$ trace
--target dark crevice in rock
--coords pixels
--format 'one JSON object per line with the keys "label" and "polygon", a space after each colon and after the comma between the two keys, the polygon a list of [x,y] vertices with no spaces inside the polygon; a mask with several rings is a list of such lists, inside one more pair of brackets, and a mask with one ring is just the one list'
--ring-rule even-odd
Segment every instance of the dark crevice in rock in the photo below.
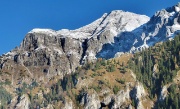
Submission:
{"label": "dark crevice in rock", "polygon": [[178,16],[177,22],[180,24],[180,13]]}
{"label": "dark crevice in rock", "polygon": [[18,60],[18,56],[20,55],[15,55],[14,58],[14,62],[16,62],[17,64]]}
{"label": "dark crevice in rock", "polygon": [[30,57],[32,54],[33,53],[28,53],[28,57]]}
{"label": "dark crevice in rock", "polygon": [[88,39],[85,39],[83,43],[82,42],[82,46],[83,52],[80,60],[80,64],[83,64],[83,60],[87,50],[88,46]]}
{"label": "dark crevice in rock", "polygon": [[107,107],[107,105],[105,105],[102,101],[101,103],[101,107],[98,109],[104,109],[102,108]]}
{"label": "dark crevice in rock", "polygon": [[5,62],[1,63],[0,64],[0,69],[2,69]]}
{"label": "dark crevice in rock", "polygon": [[100,23],[98,27],[93,31],[92,35],[93,35],[97,32],[96,31],[100,25],[104,24],[103,23],[110,13],[109,14],[108,13]]}
{"label": "dark crevice in rock", "polygon": [[35,50],[36,49],[38,48],[38,41],[37,40],[33,40],[33,44]]}
{"label": "dark crevice in rock", "polygon": [[64,53],[65,53],[65,38],[61,38],[61,46]]}
{"label": "dark crevice in rock", "polygon": [[44,69],[43,72],[47,74],[48,73],[48,69]]}
{"label": "dark crevice in rock", "polygon": [[47,58],[47,62],[48,60],[47,65],[51,65],[51,61],[50,58]]}
{"label": "dark crevice in rock", "polygon": [[115,101],[116,100],[112,99],[108,106],[109,109],[111,109],[115,102]]}
{"label": "dark crevice in rock", "polygon": [[70,69],[72,69],[72,66],[71,61],[69,56],[67,56],[68,61],[70,66]]}
{"label": "dark crevice in rock", "polygon": [[0,64],[0,69],[2,69],[3,65],[4,64]]}
{"label": "dark crevice in rock", "polygon": [[[61,42],[61,46],[64,53],[66,54],[65,49],[65,40],[66,42],[65,38],[61,38],[60,40]],[[70,67],[71,70],[72,68],[72,64],[71,63],[70,56],[68,55],[65,56],[67,57]]]}
{"label": "dark crevice in rock", "polygon": [[105,20],[109,15],[111,13],[108,13],[104,18],[99,25],[102,25]]}
{"label": "dark crevice in rock", "polygon": [[46,59],[43,61],[47,63],[45,64],[50,66],[51,65],[51,61],[50,56],[49,58],[45,52],[43,55],[43,59]]}
{"label": "dark crevice in rock", "polygon": [[31,49],[31,47],[35,48],[34,49],[38,48],[38,40],[36,39],[34,34],[30,34],[30,37],[29,35],[31,42],[32,46],[31,46],[28,48]]}

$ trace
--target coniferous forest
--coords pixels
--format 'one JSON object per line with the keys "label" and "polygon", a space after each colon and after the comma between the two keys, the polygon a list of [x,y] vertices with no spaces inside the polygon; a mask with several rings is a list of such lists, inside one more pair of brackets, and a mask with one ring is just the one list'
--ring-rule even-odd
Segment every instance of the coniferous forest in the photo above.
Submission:
{"label": "coniferous forest", "polygon": [[[156,98],[158,102],[156,105],[158,109],[161,108],[167,108],[178,109],[180,106],[180,95],[179,90],[180,86],[177,82],[179,81],[174,80],[175,77],[180,69],[179,67],[180,65],[180,35],[178,35],[172,41],[168,41],[163,43],[158,43],[154,46],[144,50],[141,52],[134,54],[134,58],[133,56],[128,63],[128,68],[132,70],[136,75],[138,80],[143,83],[147,90],[151,99],[156,100]],[[169,86],[168,91],[168,96],[163,100],[159,99],[161,94],[162,87],[166,85]]]}

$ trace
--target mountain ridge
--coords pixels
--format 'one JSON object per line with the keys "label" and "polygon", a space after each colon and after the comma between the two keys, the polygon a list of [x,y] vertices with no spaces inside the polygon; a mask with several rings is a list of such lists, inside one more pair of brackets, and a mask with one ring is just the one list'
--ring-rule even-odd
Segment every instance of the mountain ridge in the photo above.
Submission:
{"label": "mountain ridge", "polygon": [[[12,60],[12,63],[19,63],[27,69],[30,69],[27,67],[31,67],[40,66],[44,69],[37,72],[48,72],[52,76],[57,74],[66,73],[70,73],[74,71],[79,66],[85,63],[96,60],[98,58],[103,58],[108,59],[119,56],[122,54],[127,52],[134,53],[141,50],[153,45],[158,42],[174,38],[172,37],[177,34],[180,29],[179,20],[180,22],[180,16],[179,12],[180,4],[178,3],[177,5],[158,11],[150,18],[146,16],[120,10],[115,10],[109,13],[105,13],[102,17],[91,23],[78,29],[72,30],[64,29],[56,31],[49,29],[34,29],[28,33],[24,39],[19,47],[4,55],[1,59],[1,69],[7,63],[6,60],[8,59]],[[30,70],[27,71],[31,72]],[[53,67],[56,66],[56,68]]]}
{"label": "mountain ridge", "polygon": [[[180,4],[177,5],[158,11],[155,15],[150,18],[149,17],[128,12],[120,11],[115,10],[108,14],[105,14],[100,18],[90,24],[75,30],[69,30],[65,29],[57,31],[49,29],[35,29],[29,32],[25,37],[19,47],[1,56],[0,57],[0,87],[2,87],[0,91],[0,100],[11,108],[23,108],[27,109],[32,108],[40,108],[51,109],[56,108],[72,109],[77,107],[94,109],[95,108],[135,108],[142,109],[146,107],[151,108],[156,108],[156,106],[164,107],[159,100],[173,100],[172,96],[168,97],[166,92],[170,89],[174,91],[169,93],[175,93],[175,88],[170,84],[178,84],[179,78],[179,49],[180,35],[173,40],[174,36],[180,32]],[[5,92],[5,96],[1,94]],[[173,47],[178,49],[173,50]],[[169,106],[166,102],[165,105]]]}
{"label": "mountain ridge", "polygon": [[[93,36],[95,33],[96,30],[98,34],[98,32],[100,32],[101,29],[99,31],[97,31],[98,27],[102,25],[104,23],[106,24],[104,25],[103,25],[104,26],[99,28],[105,28],[105,26],[106,25],[108,25],[109,22],[114,22],[112,21],[116,18],[115,17],[123,16],[123,17],[125,16],[140,17],[145,20],[143,21],[142,19],[142,21],[138,19],[139,22],[143,22],[139,24],[141,24],[146,23],[149,18],[150,17],[146,17],[148,16],[133,13],[120,10],[114,10],[108,13],[105,13],[99,18],[91,23],[77,29],[73,30],[65,29],[57,30],[57,31],[50,29],[46,29],[36,28],[32,30],[29,32],[27,33],[40,33],[56,35],[56,36],[63,35],[67,37],[72,33],[70,32],[74,32],[74,35],[77,31],[78,32],[88,33],[83,35],[85,36],[89,36],[93,37]],[[125,31],[130,31],[139,26],[138,24],[135,24],[135,26],[130,25],[132,26],[131,28],[129,27],[125,28]],[[76,37],[70,36],[73,38],[83,38],[83,39],[87,37],[79,37],[81,36]],[[69,32],[71,33],[68,33]]]}

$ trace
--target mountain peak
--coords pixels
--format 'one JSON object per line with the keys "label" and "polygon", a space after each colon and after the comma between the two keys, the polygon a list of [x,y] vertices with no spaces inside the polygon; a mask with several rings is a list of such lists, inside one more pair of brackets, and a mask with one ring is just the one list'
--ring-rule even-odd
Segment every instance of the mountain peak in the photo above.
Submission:
{"label": "mountain peak", "polygon": [[104,28],[105,29],[108,30],[112,30],[115,36],[118,32],[123,31],[131,31],[143,24],[147,22],[150,18],[148,16],[136,14],[131,12],[127,12],[122,10],[114,10],[109,13],[104,13],[100,18],[89,24],[78,29],[73,30],[63,29],[57,31],[50,29],[46,29],[36,28],[32,30],[29,32],[27,33],[37,33],[44,34],[52,36],[60,36],[69,37],[77,39],[84,39],[89,38],[102,32]]}
{"label": "mountain peak", "polygon": [[180,11],[180,1],[178,4],[173,7],[175,7],[175,11],[178,12]]}
{"label": "mountain peak", "polygon": [[165,9],[167,12],[174,12],[172,11],[176,12],[179,12],[180,10],[180,1],[179,3],[173,6],[169,7]]}
{"label": "mountain peak", "polygon": [[56,31],[55,31],[51,29],[44,29],[40,28],[36,28],[27,33],[36,33],[47,34],[51,36],[54,35],[56,35]]}

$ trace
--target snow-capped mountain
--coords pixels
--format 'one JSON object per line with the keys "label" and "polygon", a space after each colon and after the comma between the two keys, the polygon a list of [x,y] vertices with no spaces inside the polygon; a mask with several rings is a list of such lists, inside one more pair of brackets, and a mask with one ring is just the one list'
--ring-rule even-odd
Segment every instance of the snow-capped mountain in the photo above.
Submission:
{"label": "snow-capped mountain", "polygon": [[[178,4],[169,8],[156,12],[154,16],[150,18],[144,15],[135,14],[130,12],[125,12],[120,10],[116,10],[109,13],[106,13],[100,18],[90,24],[75,30],[61,29],[63,30],[56,31],[49,29],[34,29],[28,33],[24,39],[19,47],[1,56],[1,60],[0,65],[1,69],[6,70],[10,70],[14,72],[19,72],[19,68],[26,69],[26,72],[30,74],[31,77],[35,77],[40,78],[36,75],[46,75],[45,77],[49,78],[55,75],[62,75],[73,72],[78,66],[86,62],[92,61],[98,58],[105,58],[107,59],[112,58],[126,52],[135,52],[143,49],[153,45],[158,42],[173,38],[177,34],[180,29],[180,4]],[[10,68],[5,66],[12,66]]]}
{"label": "snow-capped mountain", "polygon": [[[135,52],[143,49],[153,45],[158,42],[163,41],[170,39],[172,39],[175,35],[179,33],[180,27],[180,4],[177,4],[177,5],[170,7],[166,9],[162,9],[161,11],[157,11],[153,17],[146,23],[145,23],[139,27],[136,28],[129,32],[130,31],[126,31],[122,32],[115,38],[116,42],[112,44],[107,44],[102,51],[101,51],[98,56],[100,57],[109,58],[115,57],[114,56],[120,54],[117,52],[122,52],[120,53],[127,52]],[[109,48],[109,49],[106,48],[110,47]]]}

